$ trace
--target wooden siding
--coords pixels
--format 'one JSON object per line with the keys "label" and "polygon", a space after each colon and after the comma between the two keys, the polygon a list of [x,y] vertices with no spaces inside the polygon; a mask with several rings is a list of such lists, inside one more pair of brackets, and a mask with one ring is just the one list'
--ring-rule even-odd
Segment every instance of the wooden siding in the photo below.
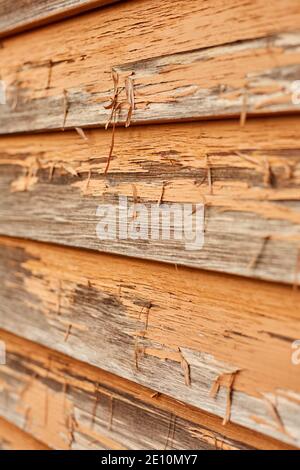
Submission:
{"label": "wooden siding", "polygon": [[[0,234],[15,236],[185,265],[294,284],[300,281],[297,263],[300,246],[300,225],[299,198],[300,168],[299,163],[300,141],[297,117],[252,120],[242,130],[232,121],[142,127],[119,130],[115,137],[115,149],[108,174],[104,175],[111,139],[110,133],[100,130],[86,132],[87,142],[75,132],[24,136],[4,137],[0,138]],[[100,218],[96,216],[97,206],[109,203],[117,208],[119,196],[127,196],[129,206],[139,202],[145,204],[147,208],[158,203],[163,189],[162,203],[169,204],[184,203],[205,204],[205,222],[204,247],[200,250],[186,250],[184,241],[144,239],[128,240],[99,240],[96,231]],[[208,165],[211,173],[211,189],[209,185]]]}
{"label": "wooden siding", "polygon": [[264,449],[289,449],[289,446],[257,434],[244,428],[229,424],[225,428],[217,418],[150,390],[74,360],[13,336],[1,331],[0,336],[7,344],[7,366],[0,368],[0,376],[5,392],[0,398],[0,413],[34,436],[58,449],[155,449],[244,450],[253,448]]}
{"label": "wooden siding", "polygon": [[[119,92],[125,84],[125,77],[131,76],[135,96],[131,124],[223,117],[300,111],[300,105],[293,101],[293,82],[299,78],[299,38],[300,10],[298,0],[274,1],[271,7],[263,0],[242,3],[236,0],[227,1],[225,10],[223,1],[200,2],[196,0],[163,0],[132,0],[57,24],[5,40],[0,51],[1,74],[7,88],[7,106],[2,105],[0,115],[0,134],[88,126],[105,126],[112,110],[106,109],[114,92],[112,69],[119,75]],[[117,116],[118,122],[124,122],[128,113],[126,94],[124,89],[118,95],[118,101],[123,103]]]}
{"label": "wooden siding", "polygon": [[[47,0],[7,2],[0,1],[0,337],[7,349],[7,362],[0,367],[0,448],[107,449],[277,449],[300,448],[300,386],[294,342],[300,338],[299,308],[300,292],[300,161],[298,84],[300,80],[300,0],[250,1],[224,0]],[[204,209],[203,248],[190,251],[184,241],[138,236],[140,202],[148,209],[176,208],[179,203],[201,204]],[[116,210],[120,196],[127,196],[132,212],[133,239],[100,240],[96,231],[100,218],[96,208],[109,204]],[[176,230],[171,218],[171,234]]]}
{"label": "wooden siding", "polygon": [[[163,265],[26,242],[1,239],[1,326],[6,330],[146,386],[224,418],[227,404],[227,379],[237,371],[230,420],[293,445],[300,444],[299,425],[299,383],[296,366],[292,362],[292,344],[299,336],[299,293],[287,287],[221,275]],[[281,428],[267,407],[275,400],[282,424]],[[210,398],[211,387],[220,376],[222,386],[217,398]]]}
{"label": "wooden siding", "polygon": [[74,15],[78,14],[91,9],[114,3],[120,0],[31,0],[16,0],[12,2],[11,0],[1,0],[0,5],[0,38],[1,38],[33,28]]}

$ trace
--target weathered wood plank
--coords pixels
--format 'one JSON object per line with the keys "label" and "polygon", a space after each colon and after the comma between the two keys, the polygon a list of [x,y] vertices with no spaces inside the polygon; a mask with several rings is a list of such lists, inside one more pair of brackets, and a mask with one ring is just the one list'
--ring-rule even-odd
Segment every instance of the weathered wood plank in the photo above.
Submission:
{"label": "weathered wood plank", "polygon": [[[231,421],[293,445],[300,445],[299,409],[300,385],[297,367],[292,360],[294,351],[292,345],[300,336],[299,309],[299,292],[284,286],[182,268],[177,272],[175,267],[33,243],[1,239],[0,326],[4,329],[153,389],[223,418],[229,410]],[[220,380],[220,389],[215,399],[209,395],[216,380]],[[234,383],[229,386],[230,378],[235,378]],[[232,398],[229,402],[228,394],[231,389]]]}
{"label": "weathered wood plank", "polygon": [[[111,143],[111,133],[101,130],[85,132],[89,141],[82,140],[75,132],[27,136],[1,137],[0,142],[0,234],[22,237],[184,265],[293,284],[300,282],[300,273],[297,267],[300,244],[300,214],[299,209],[300,187],[300,141],[297,117],[287,117],[282,119],[252,120],[242,130],[232,121],[211,123],[170,125],[123,129],[119,129],[115,136],[115,147],[108,175],[103,175]],[[99,240],[95,229],[101,218],[96,215],[98,205],[109,204],[117,208],[119,196],[127,196],[129,207],[136,201],[144,203],[147,209],[156,207],[164,189],[162,202],[176,208],[176,203],[205,203],[205,223],[204,246],[194,250],[187,249],[185,240],[164,239],[154,239],[149,231],[149,239],[125,239]]]}
{"label": "weathered wood plank", "polygon": [[21,430],[16,426],[0,417],[0,451],[7,450],[49,450],[48,446],[38,441],[28,434]]}
{"label": "weathered wood plank", "polygon": [[[230,424],[225,427],[214,417],[160,394],[156,394],[150,390],[77,361],[1,331],[0,336],[7,346],[7,365],[0,368],[0,377],[5,393],[0,396],[0,412],[54,448],[73,449],[125,448],[130,449],[220,449],[229,450],[255,448],[262,449],[288,449],[288,446],[238,426]],[[74,427],[72,439],[70,435],[72,423]]]}
{"label": "weathered wood plank", "polygon": [[13,2],[10,0],[1,0],[0,5],[0,38],[23,31],[81,13],[88,10],[113,3],[120,0],[36,0],[32,1],[28,0],[16,0]]}
{"label": "weathered wood plank", "polygon": [[222,1],[146,0],[142,2],[133,0],[54,25],[5,41],[0,53],[1,77],[6,86],[7,104],[0,107],[0,134],[9,133],[105,125],[111,112],[107,107],[114,92],[114,85],[111,74],[113,69],[120,76],[118,101],[123,103],[116,116],[119,123],[124,123],[128,110],[128,99],[124,88],[126,77],[131,76],[135,98],[131,124],[180,120],[209,119],[213,118],[288,112],[298,112],[300,108],[299,100],[294,99],[294,82],[300,78],[300,9],[298,0],[274,1],[271,8],[262,0],[243,3],[233,0],[224,5]]}

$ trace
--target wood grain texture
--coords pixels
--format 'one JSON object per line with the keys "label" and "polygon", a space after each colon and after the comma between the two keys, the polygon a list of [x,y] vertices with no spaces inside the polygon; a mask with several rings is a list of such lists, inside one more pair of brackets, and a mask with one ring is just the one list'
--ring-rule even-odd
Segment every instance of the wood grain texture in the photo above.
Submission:
{"label": "wood grain texture", "polygon": [[[103,175],[111,143],[111,132],[100,130],[86,132],[87,142],[75,132],[24,136],[4,137],[0,138],[0,234],[28,238],[125,255],[144,258],[293,284],[300,283],[300,273],[297,266],[300,244],[300,215],[299,208],[300,188],[300,147],[297,117],[278,118],[251,120],[245,128],[239,128],[233,121],[209,123],[190,123],[178,125],[148,126],[117,130],[115,137],[115,148],[107,176]],[[191,203],[205,204],[205,223],[204,248],[187,251],[185,241],[158,239],[99,240],[95,230],[101,218],[95,215],[99,205],[111,204],[117,208],[118,196],[128,196],[129,208],[136,200],[150,208],[150,203],[156,207],[164,188],[162,204]],[[208,164],[212,183],[209,188]]]}
{"label": "wood grain texture", "polygon": [[107,107],[114,92],[114,86],[111,74],[112,70],[119,74],[119,103],[123,103],[116,116],[119,123],[124,123],[128,110],[125,86],[125,77],[132,76],[135,99],[131,124],[142,123],[213,118],[288,112],[298,112],[300,108],[298,101],[293,100],[293,84],[300,76],[300,41],[299,37],[300,9],[298,0],[274,1],[271,8],[262,0],[242,2],[231,0],[225,6],[223,1],[175,0],[135,0],[119,3],[108,9],[103,9],[6,40],[0,52],[1,77],[6,86],[7,104],[0,107],[0,130],[1,134],[42,130],[105,125],[111,112]]}
{"label": "wood grain texture", "polygon": [[[288,287],[182,268],[177,271],[174,267],[152,263],[15,240],[1,239],[0,325],[4,329],[130,380],[224,418],[229,403],[231,421],[293,445],[300,446],[299,425],[299,406],[300,386],[298,370],[292,361],[292,343],[300,337],[299,310],[299,291],[293,291]],[[216,380],[221,382],[219,392],[214,399],[209,395]],[[229,386],[231,375],[236,374],[233,385]],[[231,389],[232,401],[228,403],[228,393]]]}
{"label": "wood grain texture", "polygon": [[273,450],[291,448],[284,444],[230,423],[225,427],[213,416],[174,400],[168,397],[105,372],[4,332],[0,331],[1,340],[6,342],[7,350],[7,365],[0,367],[0,377],[4,392],[0,397],[0,412],[38,438],[50,444],[56,449],[146,449],[198,449],[237,450],[254,448]]}
{"label": "wood grain texture", "polygon": [[18,450],[49,450],[49,447],[45,444],[43,444],[35,439],[30,435],[26,433],[16,426],[0,417],[0,451],[7,450],[13,451]]}
{"label": "wood grain texture", "polygon": [[10,0],[0,0],[0,38],[1,38],[43,25],[55,21],[78,14],[91,9],[101,7],[118,1],[120,0],[17,0],[13,2]]}

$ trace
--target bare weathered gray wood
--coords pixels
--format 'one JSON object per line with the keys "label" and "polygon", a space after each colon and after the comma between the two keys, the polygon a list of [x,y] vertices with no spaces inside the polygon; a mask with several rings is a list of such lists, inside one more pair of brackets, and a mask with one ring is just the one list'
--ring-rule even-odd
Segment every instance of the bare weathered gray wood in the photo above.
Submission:
{"label": "bare weathered gray wood", "polygon": [[[260,39],[241,41],[236,43],[191,51],[124,64],[114,64],[114,69],[120,76],[120,90],[124,85],[124,77],[132,74],[136,98],[136,102],[130,124],[223,118],[237,118],[243,114],[248,117],[268,114],[297,113],[300,108],[295,82],[300,79],[300,32],[294,32]],[[44,89],[44,97],[31,98],[35,91],[22,82],[22,74],[34,74],[36,69],[49,69],[49,62],[44,60],[42,64],[30,63],[19,64],[16,72],[20,83],[7,86],[7,104],[0,107],[0,134],[62,129],[70,129],[76,127],[97,127],[106,125],[111,111],[108,107],[114,88],[107,88],[99,82],[97,86],[101,91],[87,91],[90,87],[95,88],[94,84],[88,82],[86,78],[79,78],[79,86],[68,88],[66,80],[65,92],[61,88],[48,96],[48,88]],[[125,124],[129,107],[124,105],[119,110],[116,118],[118,124]],[[256,59],[259,55],[265,57],[267,65],[256,65]],[[250,66],[250,72],[242,72],[245,65],[245,55]],[[120,93],[119,102],[126,102],[125,91]],[[211,61],[215,65],[212,69],[204,69]],[[95,72],[94,65],[91,65],[91,74]],[[80,61],[76,73],[80,75]],[[53,67],[57,64],[53,58]],[[200,72],[203,63],[204,72]]]}
{"label": "bare weathered gray wood", "polygon": [[18,0],[14,1],[8,0],[1,0],[0,5],[0,38],[23,31],[64,18],[105,5],[113,3],[120,0]]}
{"label": "bare weathered gray wood", "polygon": [[[288,300],[283,298],[287,293],[284,288],[262,286],[259,297],[259,286],[249,286],[250,281],[232,280],[230,286],[222,279],[205,284],[205,276],[200,279],[201,295],[195,293],[190,285],[187,272],[181,272],[179,277],[187,282],[185,293],[173,288],[168,302],[168,294],[160,284],[158,273],[155,277],[159,286],[146,279],[134,280],[135,271],[140,269],[136,261],[128,269],[128,276],[118,285],[115,280],[120,278],[123,266],[117,263],[86,254],[79,265],[78,253],[49,248],[17,242],[6,242],[1,245],[0,325],[3,329],[163,393],[221,417],[225,416],[228,403],[228,390],[223,385],[214,399],[209,393],[216,378],[238,371],[240,358],[245,354],[253,358],[241,373],[252,373],[255,386],[252,393],[235,389],[232,393],[230,421],[291,444],[300,446],[299,384],[297,380],[297,369],[291,362],[293,337],[299,337],[299,322],[293,316],[295,312],[293,307],[287,322],[285,306]],[[215,351],[220,345],[224,360],[228,355],[232,358],[222,361],[201,349],[200,343],[207,338]],[[145,331],[145,292],[153,302]],[[179,282],[175,270],[165,274],[171,284]],[[219,316],[224,308],[224,302],[228,303],[225,325]],[[179,338],[188,320],[189,338]],[[168,309],[168,326],[164,327],[161,322],[166,308]],[[275,390],[261,382],[270,378]],[[151,273],[155,267],[145,267],[145,272]],[[236,288],[238,301],[232,297]],[[208,315],[208,329],[203,329]],[[186,380],[189,367],[190,386]],[[194,346],[188,346],[188,340],[194,341]],[[213,285],[218,285],[215,292],[210,289]],[[280,418],[274,419],[274,409]],[[175,338],[170,344],[169,334]],[[251,289],[252,294],[247,292],[247,284]],[[279,297],[283,299],[283,306],[278,301]],[[151,340],[151,331],[156,333]],[[287,381],[286,370],[290,373]]]}

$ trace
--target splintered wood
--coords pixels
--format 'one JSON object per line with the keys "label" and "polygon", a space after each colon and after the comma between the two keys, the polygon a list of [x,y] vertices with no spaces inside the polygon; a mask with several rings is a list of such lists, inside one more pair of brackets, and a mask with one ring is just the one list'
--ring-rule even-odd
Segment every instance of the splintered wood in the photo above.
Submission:
{"label": "splintered wood", "polygon": [[163,182],[160,194],[158,199],[157,206],[160,206],[163,202],[165,191],[165,190],[167,183],[165,182]]}
{"label": "splintered wood", "polygon": [[108,120],[105,127],[107,130],[113,119],[116,110],[118,98],[118,94],[122,91],[119,88],[119,77],[118,73],[114,70],[112,70],[111,75],[112,75],[113,85],[114,86],[113,95],[111,98],[111,102],[109,105],[105,106],[105,109],[111,109],[111,112]]}
{"label": "splintered wood", "polygon": [[67,342],[71,333],[72,327],[74,325],[70,324],[67,327],[64,339],[64,342]]}
{"label": "splintered wood", "polygon": [[68,418],[69,439],[69,448],[72,449],[72,446],[75,441],[75,432],[78,427],[78,424],[73,414],[70,414]]}
{"label": "splintered wood", "polygon": [[[300,10],[296,0],[251,1],[223,0],[142,0],[55,0],[60,6],[46,11],[52,0],[27,1],[16,0],[14,28],[3,30],[9,19],[0,19],[1,79],[8,99],[0,109],[0,339],[11,339],[6,362],[0,373],[0,415],[51,448],[164,448],[231,448],[263,446],[263,441],[300,447],[300,384],[292,355],[299,331],[300,239],[300,171],[299,104],[292,91],[300,71]],[[99,207],[111,207],[108,221],[114,223],[118,237],[100,237]],[[125,210],[128,236],[122,236],[121,198],[131,202]],[[44,19],[33,13],[33,3],[43,4]],[[4,433],[0,434],[0,445],[6,446]],[[26,22],[28,31],[19,35]],[[17,18],[23,17],[19,30]]]}
{"label": "splintered wood", "polygon": [[12,183],[11,190],[13,192],[26,192],[30,190],[34,184],[36,184],[38,180],[37,174],[39,169],[41,168],[41,163],[38,157],[29,157],[27,162],[27,166],[25,168],[25,173],[24,177]]}
{"label": "splintered wood", "polygon": [[54,163],[51,163],[49,169],[49,174],[48,181],[51,182],[53,178],[55,167]]}
{"label": "splintered wood", "polygon": [[264,164],[265,166],[265,168],[263,180],[265,186],[268,187],[273,187],[276,182],[274,181],[274,177],[271,165],[268,159],[269,158],[265,158]]}
{"label": "splintered wood", "polygon": [[146,333],[148,328],[149,320],[149,316],[150,310],[152,307],[152,303],[150,302],[148,303],[142,307],[141,311],[139,315],[139,318],[140,320],[143,314],[145,315],[145,328],[144,332]]}
{"label": "splintered wood", "polygon": [[109,154],[108,156],[106,165],[104,171],[104,175],[107,175],[109,168],[111,160],[113,153],[115,141],[115,134],[117,115],[118,109],[120,109],[120,105],[116,106],[115,112],[113,115],[113,122],[112,133],[112,137]]}
{"label": "splintered wood", "polygon": [[161,394],[160,392],[156,392],[152,394],[151,393],[151,398],[154,399],[158,398],[162,395]]}
{"label": "splintered wood", "polygon": [[271,401],[272,400],[264,395],[263,394],[263,398],[266,405],[269,411],[271,416],[274,420],[277,426],[279,431],[288,436],[289,436],[289,434],[286,429],[281,418],[276,405]]}
{"label": "splintered wood", "polygon": [[[134,73],[133,71],[130,76],[125,77],[125,86],[119,86],[120,79],[119,75],[117,71],[113,69],[111,73],[114,87],[113,91],[113,95],[110,99],[111,103],[103,108],[112,110],[105,126],[106,131],[112,123],[112,136],[109,154],[107,160],[106,166],[104,171],[104,175],[107,175],[113,154],[115,143],[115,135],[118,116],[123,107],[128,107],[128,111],[127,116],[125,123],[125,127],[127,128],[130,126],[132,117],[135,107],[134,80],[132,76]],[[125,89],[126,98],[120,101],[119,102],[119,97]]]}
{"label": "splintered wood", "polygon": [[135,108],[135,99],[134,88],[134,84],[132,76],[128,76],[130,77],[126,77],[125,82],[126,98],[129,108],[125,125],[125,127],[129,127],[131,123],[131,120],[133,112]]}
{"label": "splintered wood", "polygon": [[64,89],[63,92],[63,121],[62,128],[63,132],[65,130],[65,126],[68,113],[69,109],[69,104],[68,93],[66,89]]}
{"label": "splintered wood", "polygon": [[209,191],[209,194],[213,194],[212,177],[212,172],[210,164],[208,155],[206,155],[206,159],[207,175]]}
{"label": "splintered wood", "polygon": [[253,257],[250,262],[248,266],[248,269],[251,270],[255,269],[257,267],[258,263],[262,257],[267,244],[271,237],[269,236],[265,236],[267,237],[264,237],[262,244],[259,250]]}
{"label": "splintered wood", "polygon": [[91,179],[92,173],[91,169],[90,171],[89,169],[88,175],[85,186],[84,190],[83,194],[84,192],[84,195],[87,195],[88,193],[88,191]]}
{"label": "splintered wood", "polygon": [[190,386],[191,384],[190,366],[184,357],[180,348],[178,348],[181,358],[181,362],[180,362],[182,370],[184,375],[185,383],[186,386]]}
{"label": "splintered wood", "polygon": [[144,330],[138,331],[135,336],[134,353],[134,360],[135,370],[138,371],[139,369],[139,362],[140,358],[144,356],[145,350],[144,346],[139,346],[139,338],[143,338],[146,336],[148,328],[150,311],[153,305],[152,302],[146,302],[143,306],[139,314],[138,319],[141,320],[143,314],[145,317],[145,323]]}
{"label": "splintered wood", "polygon": [[49,90],[50,88],[51,80],[52,76],[52,72],[53,64],[52,60],[49,60],[48,65],[48,72],[47,77],[46,90]]}
{"label": "splintered wood", "polygon": [[75,129],[78,134],[84,141],[88,141],[88,138],[85,133],[83,129],[78,127],[75,127]]}
{"label": "splintered wood", "polygon": [[222,425],[226,425],[230,421],[231,411],[232,400],[232,396],[234,385],[235,380],[237,375],[242,371],[237,370],[236,371],[219,375],[215,380],[211,388],[210,395],[211,398],[216,398],[221,386],[227,387],[227,395],[226,410]]}

